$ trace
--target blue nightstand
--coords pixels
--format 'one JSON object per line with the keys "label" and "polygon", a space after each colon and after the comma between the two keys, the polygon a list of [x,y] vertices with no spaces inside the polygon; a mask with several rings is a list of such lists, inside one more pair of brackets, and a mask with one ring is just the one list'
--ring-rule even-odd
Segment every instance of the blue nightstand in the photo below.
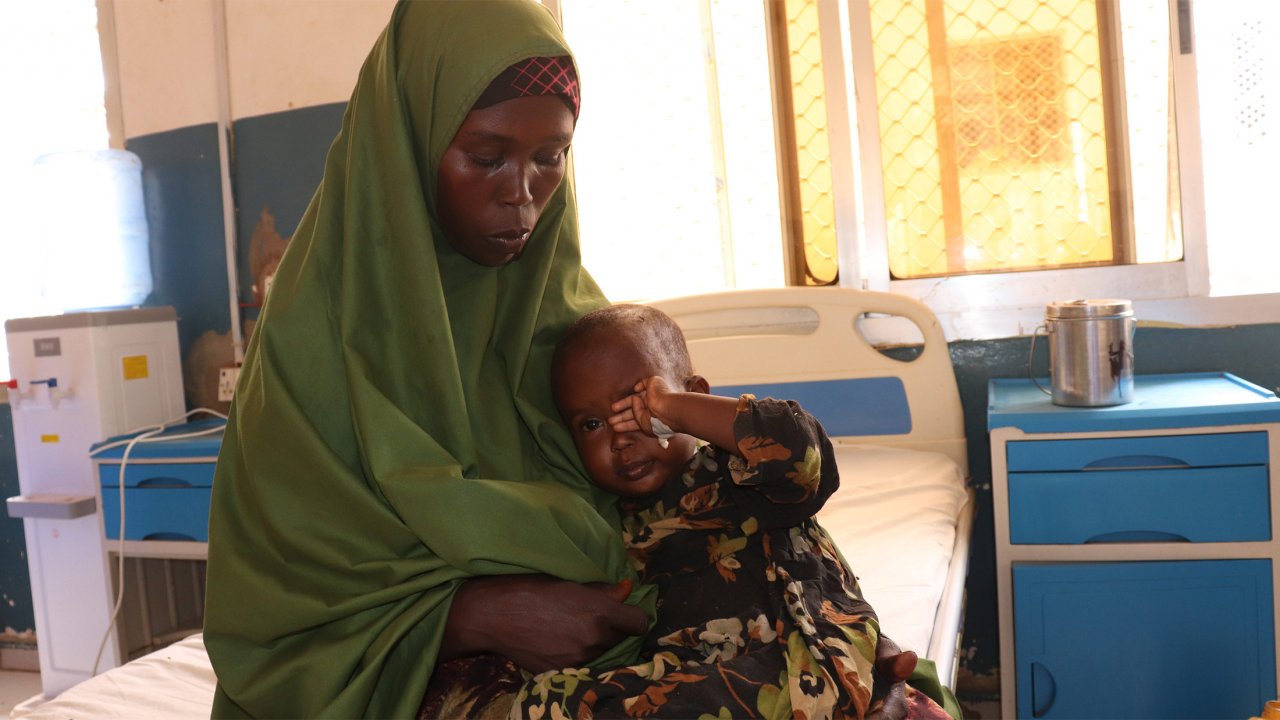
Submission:
{"label": "blue nightstand", "polygon": [[122,478],[121,468],[125,447],[117,443],[130,440],[134,435],[116,436],[91,447],[95,472],[101,487],[104,529],[110,551],[118,549],[120,537],[120,503],[123,495],[127,509],[124,536],[126,554],[133,557],[160,557],[202,559],[207,554],[208,522],[214,469],[220,449],[225,420],[193,420],[171,427],[148,442],[136,444],[130,452]]}
{"label": "blue nightstand", "polygon": [[1157,718],[1250,717],[1276,696],[1277,561],[1280,557],[1280,481],[1280,400],[1271,392],[1226,373],[1137,376],[1133,403],[1103,408],[1058,407],[1028,379],[992,379],[988,399],[1000,630],[1002,716],[1008,718]]}

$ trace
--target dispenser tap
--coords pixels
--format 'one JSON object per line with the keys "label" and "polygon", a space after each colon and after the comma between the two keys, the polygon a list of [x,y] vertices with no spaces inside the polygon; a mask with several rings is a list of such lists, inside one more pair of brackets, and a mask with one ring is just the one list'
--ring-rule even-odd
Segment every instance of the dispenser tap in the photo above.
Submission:
{"label": "dispenser tap", "polygon": [[47,396],[51,407],[56,408],[61,400],[73,396],[73,391],[70,387],[63,388],[59,388],[58,378],[54,377],[34,380],[29,381],[30,388],[23,394],[29,396],[35,392],[34,386],[43,385],[47,386]]}
{"label": "dispenser tap", "polygon": [[33,389],[29,387],[24,391],[19,391],[19,381],[16,379],[10,379],[3,382],[3,386],[8,389],[8,400],[11,408],[16,409],[20,406],[23,400],[32,397],[34,393]]}

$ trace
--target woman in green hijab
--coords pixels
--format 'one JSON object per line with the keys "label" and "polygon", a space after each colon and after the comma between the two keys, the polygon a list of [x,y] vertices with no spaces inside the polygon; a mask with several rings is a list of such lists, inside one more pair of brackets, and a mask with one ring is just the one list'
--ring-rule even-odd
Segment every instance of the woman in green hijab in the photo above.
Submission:
{"label": "woman in green hijab", "polygon": [[496,652],[533,671],[589,662],[603,666],[630,663],[653,606],[647,587],[627,595],[633,575],[623,553],[612,503],[589,483],[551,400],[548,363],[556,337],[576,317],[607,302],[580,264],[574,198],[563,177],[576,114],[576,72],[554,19],[531,0],[401,1],[362,68],[322,181],[284,256],[247,354],[216,472],[211,519],[205,640],[218,680],[214,717],[402,717],[414,715],[438,664],[453,657]]}

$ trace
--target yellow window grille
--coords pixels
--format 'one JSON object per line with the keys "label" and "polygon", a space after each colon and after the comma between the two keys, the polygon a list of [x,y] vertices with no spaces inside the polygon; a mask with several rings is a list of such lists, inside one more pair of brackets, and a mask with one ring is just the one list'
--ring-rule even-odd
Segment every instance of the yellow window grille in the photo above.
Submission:
{"label": "yellow window grille", "polygon": [[1112,184],[1102,29],[1094,0],[870,0],[883,169],[890,272],[896,279],[973,272],[1105,264],[1119,260],[1116,250],[1122,240],[1113,227]]}
{"label": "yellow window grille", "polygon": [[771,4],[773,36],[778,46],[774,57],[786,59],[777,66],[780,110],[779,117],[791,119],[781,129],[787,151],[783,153],[784,172],[792,178],[787,188],[786,213],[792,239],[792,284],[829,285],[838,281],[838,263],[833,190],[817,0],[773,0]]}
{"label": "yellow window grille", "polygon": [[1030,168],[1040,166],[1060,166],[1070,161],[1069,135],[1062,101],[1064,90],[1060,65],[1064,54],[1058,35],[990,42],[976,42],[948,46],[949,66],[952,77],[952,101],[956,118],[958,163],[963,170],[974,175],[1000,173],[1010,168]]}

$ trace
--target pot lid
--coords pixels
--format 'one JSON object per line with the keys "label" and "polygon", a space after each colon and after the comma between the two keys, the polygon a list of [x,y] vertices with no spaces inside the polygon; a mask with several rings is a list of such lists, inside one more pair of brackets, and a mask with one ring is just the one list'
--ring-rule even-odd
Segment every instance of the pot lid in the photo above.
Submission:
{"label": "pot lid", "polygon": [[1052,302],[1046,306],[1046,319],[1070,319],[1127,316],[1132,315],[1132,306],[1131,301],[1124,299],[1079,299],[1073,300]]}

